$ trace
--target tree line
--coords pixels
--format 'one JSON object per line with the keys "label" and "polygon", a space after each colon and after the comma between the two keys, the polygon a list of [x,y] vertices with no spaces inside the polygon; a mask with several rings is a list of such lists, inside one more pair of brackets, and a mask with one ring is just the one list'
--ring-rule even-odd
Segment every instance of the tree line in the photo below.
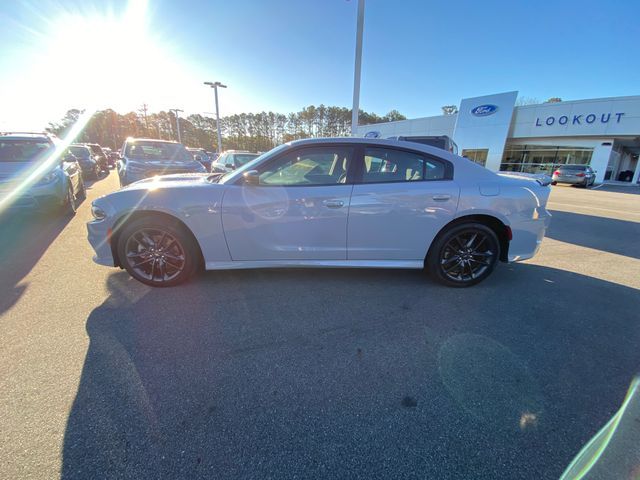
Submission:
{"label": "tree line", "polygon": [[[256,151],[266,151],[280,144],[296,139],[318,137],[337,137],[350,135],[352,110],[344,107],[322,105],[316,106],[308,106],[297,112],[287,114],[268,112],[235,114],[220,118],[223,148]],[[86,143],[95,143],[118,150],[127,137],[143,137],[177,141],[176,117],[174,112],[164,111],[155,113],[135,112],[120,114],[111,109],[96,111],[75,141]],[[215,118],[197,114],[193,114],[179,120],[182,143],[189,147],[196,147],[211,150],[217,150],[217,126]],[[50,123],[47,131],[62,137],[68,132],[82,114],[82,110],[70,109],[60,121]],[[360,110],[359,123],[363,125],[407,119],[395,109],[382,116]]]}

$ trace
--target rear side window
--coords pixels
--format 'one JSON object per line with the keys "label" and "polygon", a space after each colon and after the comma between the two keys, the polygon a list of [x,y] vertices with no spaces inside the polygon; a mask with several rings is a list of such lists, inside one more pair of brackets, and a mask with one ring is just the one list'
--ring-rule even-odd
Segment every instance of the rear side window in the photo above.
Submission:
{"label": "rear side window", "polygon": [[374,147],[366,147],[364,151],[364,162],[362,174],[362,183],[399,182],[406,182],[426,180],[445,180],[445,163],[417,153],[393,149]]}

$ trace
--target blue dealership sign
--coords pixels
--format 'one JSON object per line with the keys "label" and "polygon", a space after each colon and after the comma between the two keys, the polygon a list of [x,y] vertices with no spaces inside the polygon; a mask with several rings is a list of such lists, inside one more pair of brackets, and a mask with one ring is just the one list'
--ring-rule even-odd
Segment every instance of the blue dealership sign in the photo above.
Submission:
{"label": "blue dealership sign", "polygon": [[476,107],[471,110],[471,113],[475,116],[486,116],[494,114],[498,110],[498,106],[491,104],[484,104],[486,105],[481,105]]}
{"label": "blue dealership sign", "polygon": [[[540,127],[545,125],[550,126],[556,124],[561,125],[565,125],[569,124],[574,125],[578,125],[598,123],[604,124],[614,120],[612,117],[612,113],[607,113],[597,114],[593,113],[585,114],[563,115],[556,118],[555,116],[548,116],[543,119],[536,117],[535,126]],[[615,116],[615,123],[620,123],[621,119],[625,114],[624,112],[618,112],[614,114]]]}

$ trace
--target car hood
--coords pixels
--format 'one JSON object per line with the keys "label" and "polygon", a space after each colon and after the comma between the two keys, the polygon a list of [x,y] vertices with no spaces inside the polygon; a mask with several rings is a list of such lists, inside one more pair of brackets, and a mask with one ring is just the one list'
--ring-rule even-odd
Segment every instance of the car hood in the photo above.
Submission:
{"label": "car hood", "polygon": [[[31,170],[35,167],[35,163],[31,162],[0,162],[0,179],[8,179],[19,176],[20,174],[25,173]],[[51,169],[52,171],[55,167]]]}
{"label": "car hood", "polygon": [[154,160],[143,160],[129,159],[130,162],[138,167],[145,168],[152,170],[156,169],[160,170],[183,169],[187,169],[191,168],[196,169],[201,167],[200,162],[194,161],[179,161],[166,159]]}
{"label": "car hood", "polygon": [[181,174],[164,175],[147,178],[130,184],[121,190],[141,190],[175,188],[179,187],[182,188],[191,186],[208,185],[212,183],[209,179],[212,174],[204,173],[185,173]]}

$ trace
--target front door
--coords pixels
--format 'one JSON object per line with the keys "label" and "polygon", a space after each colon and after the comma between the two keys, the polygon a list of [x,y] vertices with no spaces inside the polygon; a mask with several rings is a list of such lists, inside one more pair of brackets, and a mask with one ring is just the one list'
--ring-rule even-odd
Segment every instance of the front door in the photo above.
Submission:
{"label": "front door", "polygon": [[353,147],[345,145],[324,145],[316,147],[303,147],[286,152],[258,167],[259,185],[245,185],[240,178],[238,184],[229,186],[223,198],[222,219],[226,240],[233,261],[321,260],[346,260],[347,223],[352,187],[347,177],[354,153]]}

